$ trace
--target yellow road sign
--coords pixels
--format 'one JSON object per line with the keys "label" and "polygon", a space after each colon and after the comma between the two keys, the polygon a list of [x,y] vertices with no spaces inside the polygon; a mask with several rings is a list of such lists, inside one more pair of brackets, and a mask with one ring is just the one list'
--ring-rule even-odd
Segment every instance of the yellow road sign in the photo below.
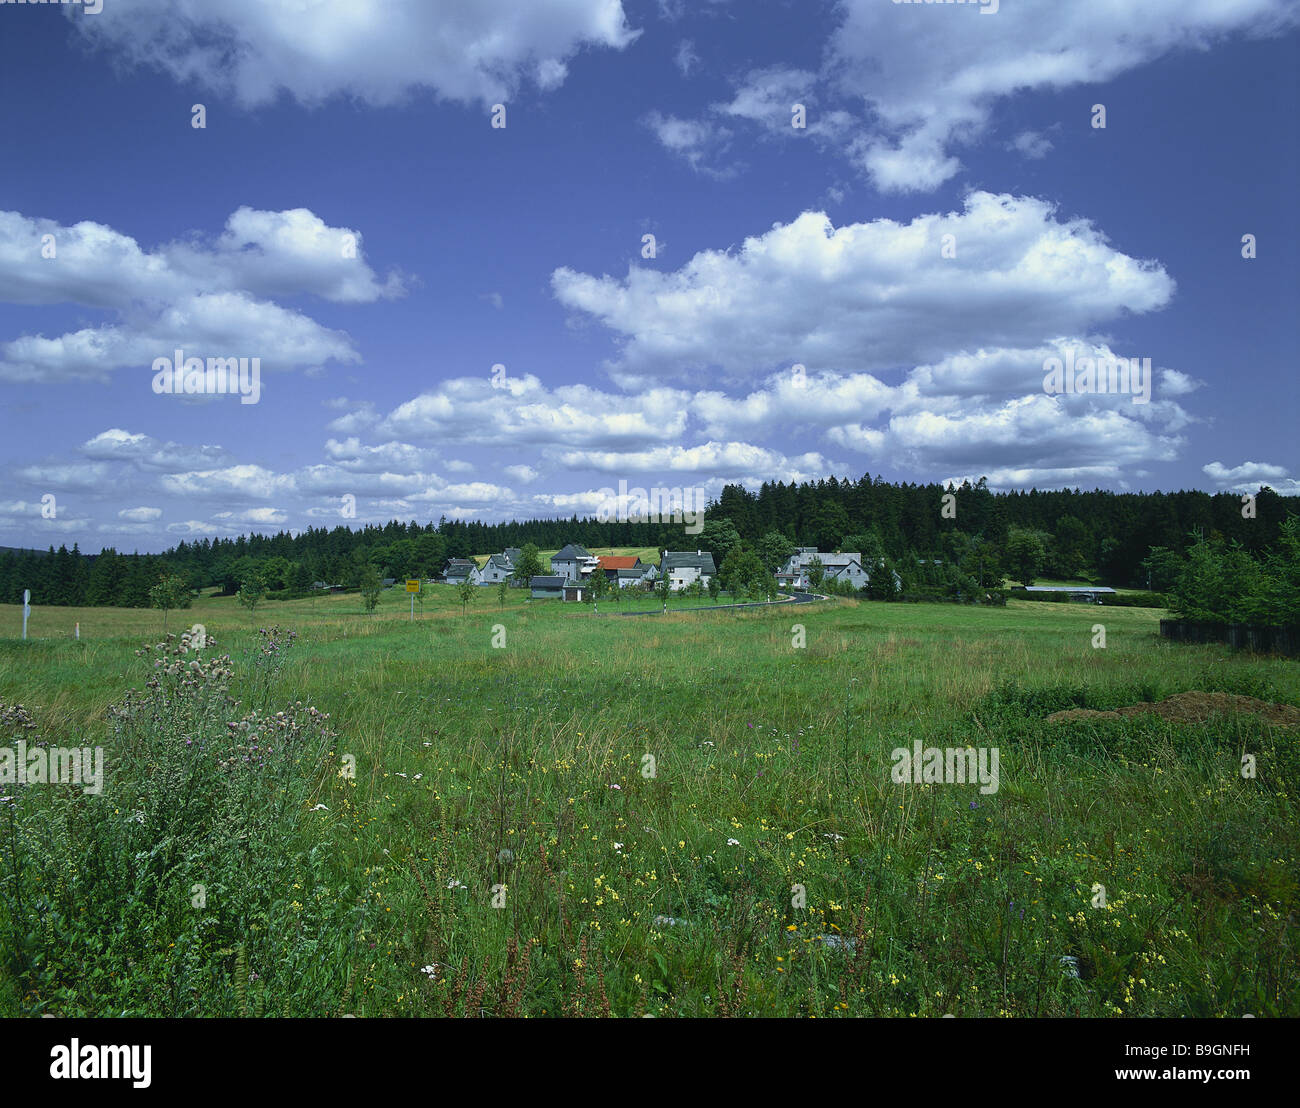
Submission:
{"label": "yellow road sign", "polygon": [[412,594],[420,592],[420,587],[421,583],[419,579],[408,579],[405,584],[405,591]]}

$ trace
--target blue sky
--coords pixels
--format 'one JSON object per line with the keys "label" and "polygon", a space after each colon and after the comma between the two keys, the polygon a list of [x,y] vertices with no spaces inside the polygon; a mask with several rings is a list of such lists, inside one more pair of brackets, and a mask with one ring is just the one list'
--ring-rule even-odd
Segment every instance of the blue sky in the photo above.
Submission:
{"label": "blue sky", "polygon": [[[987,478],[993,487],[1300,491],[1297,451],[1297,4],[1275,0],[961,4],[670,2],[666,0],[299,0],[295,1],[103,0],[103,7],[0,4],[0,545],[160,550],[186,538],[447,515],[486,520],[598,513],[619,485],[719,491],[724,484],[870,474],[916,482]],[[153,363],[181,348],[187,356],[259,358],[260,396],[156,394]],[[1045,391],[1046,364],[1107,354],[1151,365],[1150,394]],[[1256,236],[1256,258],[1241,257],[1244,234]]]}

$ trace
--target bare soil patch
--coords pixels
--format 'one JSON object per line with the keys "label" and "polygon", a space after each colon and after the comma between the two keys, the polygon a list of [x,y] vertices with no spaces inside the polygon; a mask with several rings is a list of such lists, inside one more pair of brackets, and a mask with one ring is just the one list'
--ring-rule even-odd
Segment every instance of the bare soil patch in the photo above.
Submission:
{"label": "bare soil patch", "polygon": [[1157,703],[1145,702],[1111,711],[1075,709],[1053,713],[1045,718],[1049,721],[1062,721],[1086,719],[1105,719],[1152,713],[1170,721],[1189,723],[1206,723],[1216,714],[1230,715],[1247,713],[1262,717],[1268,723],[1285,727],[1300,727],[1300,708],[1262,701],[1251,697],[1230,694],[1191,691],[1174,695]]}

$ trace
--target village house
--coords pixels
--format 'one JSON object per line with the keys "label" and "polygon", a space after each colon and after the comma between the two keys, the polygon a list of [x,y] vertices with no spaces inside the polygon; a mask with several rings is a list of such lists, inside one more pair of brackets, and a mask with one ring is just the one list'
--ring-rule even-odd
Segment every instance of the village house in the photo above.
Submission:
{"label": "village house", "polygon": [[480,584],[485,585],[497,584],[502,581],[508,580],[514,573],[514,563],[507,552],[491,555],[480,571]]}
{"label": "village house", "polygon": [[443,578],[446,583],[458,586],[468,580],[477,585],[481,584],[481,574],[477,565],[472,559],[452,558],[447,563],[443,573]]}
{"label": "village house", "polygon": [[578,544],[568,544],[550,558],[551,575],[562,576],[568,581],[582,584],[599,565],[599,559],[594,556],[584,547]]}
{"label": "village house", "polygon": [[658,569],[654,564],[641,563],[631,568],[620,568],[615,571],[615,578],[619,588],[625,588],[651,584],[658,578]]}
{"label": "village house", "polygon": [[681,552],[665,551],[661,559],[660,574],[668,579],[670,591],[678,591],[687,588],[698,579],[706,588],[710,580],[717,572],[711,552],[697,550],[693,552]]}
{"label": "village house", "polygon": [[798,590],[805,590],[811,587],[809,568],[814,561],[820,562],[823,572],[822,581],[846,582],[856,589],[864,588],[868,584],[870,573],[862,566],[861,554],[857,552],[835,553],[819,553],[816,548],[801,547],[789,558],[776,577],[778,586]]}
{"label": "village house", "polygon": [[602,572],[611,583],[618,584],[619,570],[634,570],[642,565],[639,556],[621,556],[607,555],[598,557],[598,570]]}

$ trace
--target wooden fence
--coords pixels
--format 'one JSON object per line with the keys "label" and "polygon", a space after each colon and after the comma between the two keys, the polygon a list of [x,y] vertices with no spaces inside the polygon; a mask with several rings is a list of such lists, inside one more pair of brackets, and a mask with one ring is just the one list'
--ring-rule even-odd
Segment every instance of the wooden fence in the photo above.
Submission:
{"label": "wooden fence", "polygon": [[1234,648],[1280,654],[1291,657],[1300,656],[1300,627],[1282,627],[1216,623],[1168,619],[1161,619],[1160,624],[1160,636],[1176,641],[1191,643],[1224,643]]}

